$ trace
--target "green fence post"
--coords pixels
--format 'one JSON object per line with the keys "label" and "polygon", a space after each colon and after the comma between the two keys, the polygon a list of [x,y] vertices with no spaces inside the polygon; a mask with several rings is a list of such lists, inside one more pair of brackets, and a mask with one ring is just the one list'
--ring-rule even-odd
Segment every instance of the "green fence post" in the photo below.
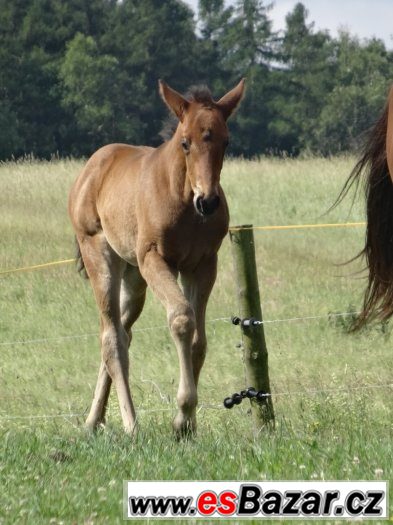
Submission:
{"label": "green fence post", "polygon": [[[230,235],[239,302],[239,315],[242,319],[247,318],[253,318],[262,321],[262,313],[256,266],[254,239],[252,225],[234,226],[230,231]],[[247,386],[270,393],[270,388],[268,368],[268,357],[263,324],[253,326],[241,326],[242,333],[244,361],[246,373]],[[274,427],[274,413],[272,399],[270,396],[259,401],[251,399],[252,414],[258,430],[264,427]]]}

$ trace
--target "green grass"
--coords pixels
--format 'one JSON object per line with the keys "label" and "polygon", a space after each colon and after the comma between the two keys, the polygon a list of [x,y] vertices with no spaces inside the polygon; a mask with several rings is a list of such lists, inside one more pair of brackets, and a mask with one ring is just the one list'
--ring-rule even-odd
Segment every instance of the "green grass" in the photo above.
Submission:
{"label": "green grass", "polygon": [[[123,433],[115,394],[111,397],[107,429],[91,437],[83,429],[83,416],[71,417],[88,411],[99,365],[98,338],[93,335],[77,338],[58,338],[98,332],[98,316],[89,283],[80,279],[72,265],[1,276],[0,360],[0,523],[122,523],[122,479],[352,479],[392,479],[393,452],[392,445],[392,388],[367,388],[368,385],[392,385],[393,353],[390,325],[376,325],[350,336],[344,319],[326,317],[330,313],[358,309],[366,281],[354,273],[362,268],[362,262],[338,266],[361,250],[364,228],[255,232],[258,270],[264,318],[268,320],[326,315],[320,319],[265,324],[277,426],[275,433],[255,437],[246,403],[229,411],[216,409],[224,397],[245,387],[238,328],[224,321],[207,323],[209,350],[201,381],[200,398],[201,405],[215,405],[198,412],[198,436],[189,442],[177,443],[173,438],[170,423],[174,413],[178,371],[176,353],[167,329],[135,331],[131,354],[131,384],[142,430],[134,443]],[[292,160],[228,161],[221,178],[229,200],[232,225],[249,223],[264,225],[356,221],[364,220],[362,199],[350,209],[351,198],[327,215],[323,216],[336,197],[353,164],[353,158]],[[74,160],[48,163],[26,162],[0,165],[0,270],[73,257],[72,232],[66,213],[67,191],[82,165]],[[208,309],[208,319],[228,317],[238,311],[229,240],[225,240],[221,251],[218,278]],[[151,293],[136,329],[165,325],[165,312]],[[70,414],[69,417],[25,419],[29,416]],[[4,342],[46,339],[40,342],[8,345]]]}

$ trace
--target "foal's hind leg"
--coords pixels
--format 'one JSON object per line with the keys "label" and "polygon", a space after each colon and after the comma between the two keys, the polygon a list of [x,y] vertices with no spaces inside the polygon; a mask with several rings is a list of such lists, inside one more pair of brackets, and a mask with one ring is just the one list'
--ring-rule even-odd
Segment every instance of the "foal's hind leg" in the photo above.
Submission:
{"label": "foal's hind leg", "polygon": [[86,427],[92,430],[96,429],[100,425],[105,423],[105,417],[112,380],[108,372],[105,364],[102,359],[101,362],[96,385],[93,399],[90,411],[86,421]]}
{"label": "foal's hind leg", "polygon": [[138,318],[142,311],[144,306],[147,286],[145,281],[141,275],[138,267],[127,265],[121,283],[120,299],[121,319],[123,326],[129,336],[131,344],[132,335],[131,330],[132,326]]}
{"label": "foal's hind leg", "polygon": [[135,413],[128,382],[128,355],[129,337],[121,322],[120,303],[120,294],[121,280],[127,264],[111,249],[105,238],[101,232],[93,237],[86,237],[78,239],[82,255],[95,295],[96,300],[101,316],[101,344],[102,360],[95,395],[90,413],[85,424],[94,428],[103,418],[111,381],[114,383],[118,396],[123,423],[126,431],[132,433],[135,426]]}
{"label": "foal's hind leg", "polygon": [[[141,275],[138,268],[128,265],[123,274],[120,291],[120,302],[121,322],[129,337],[129,345],[132,337],[131,330],[132,326],[139,316],[144,306],[146,291],[146,284]],[[105,423],[105,414],[112,381],[104,361],[101,361],[97,382],[92,405],[86,424],[89,428],[94,429],[101,424]]]}

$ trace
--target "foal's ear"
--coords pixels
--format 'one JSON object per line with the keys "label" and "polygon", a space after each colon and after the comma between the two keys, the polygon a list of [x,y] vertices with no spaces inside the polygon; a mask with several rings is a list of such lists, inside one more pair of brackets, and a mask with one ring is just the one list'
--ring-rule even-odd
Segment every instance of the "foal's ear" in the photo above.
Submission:
{"label": "foal's ear", "polygon": [[225,119],[228,119],[229,117],[239,104],[244,94],[245,88],[245,77],[238,83],[238,85],[221,98],[217,103],[217,104],[223,113]]}
{"label": "foal's ear", "polygon": [[182,95],[168,86],[165,82],[160,79],[159,82],[159,91],[162,98],[170,110],[174,112],[181,122],[184,120],[185,111],[188,109],[189,103]]}

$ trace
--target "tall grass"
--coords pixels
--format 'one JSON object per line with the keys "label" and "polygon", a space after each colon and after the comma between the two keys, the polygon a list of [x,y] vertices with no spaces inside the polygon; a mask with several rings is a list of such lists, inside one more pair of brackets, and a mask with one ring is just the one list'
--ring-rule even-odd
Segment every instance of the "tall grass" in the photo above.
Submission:
{"label": "tall grass", "polygon": [[[246,403],[229,411],[206,407],[219,405],[223,398],[245,386],[238,329],[224,320],[207,323],[209,352],[201,380],[198,436],[194,440],[179,444],[174,441],[169,423],[174,414],[178,371],[176,353],[167,329],[137,330],[165,325],[165,315],[159,303],[151,294],[137,324],[131,349],[131,384],[141,423],[140,435],[134,443],[122,433],[116,396],[111,396],[107,429],[95,436],[85,435],[82,416],[71,416],[85,413],[92,397],[99,361],[98,337],[98,316],[89,283],[80,279],[72,265],[1,276],[0,360],[0,482],[0,523],[121,523],[122,479],[392,479],[392,388],[368,388],[392,383],[393,357],[390,324],[373,326],[355,335],[348,335],[345,318],[328,317],[329,313],[357,310],[365,284],[361,276],[362,262],[338,266],[361,250],[364,228],[347,229],[255,231],[258,269],[264,317],[267,321],[317,316],[313,319],[270,323],[265,325],[278,430],[273,434],[254,437]],[[297,160],[227,161],[221,179],[229,201],[232,224],[264,225],[356,221],[364,220],[362,199],[357,200],[351,210],[351,198],[327,215],[323,215],[333,202],[353,164],[354,158],[309,159]],[[67,191],[82,165],[77,161],[33,162],[1,164],[0,169],[0,269],[6,269],[73,257],[72,231],[66,213]],[[221,249],[218,279],[208,309],[208,319],[227,317],[237,313],[236,293],[228,238]],[[69,414],[71,417],[25,419],[29,416]]]}

